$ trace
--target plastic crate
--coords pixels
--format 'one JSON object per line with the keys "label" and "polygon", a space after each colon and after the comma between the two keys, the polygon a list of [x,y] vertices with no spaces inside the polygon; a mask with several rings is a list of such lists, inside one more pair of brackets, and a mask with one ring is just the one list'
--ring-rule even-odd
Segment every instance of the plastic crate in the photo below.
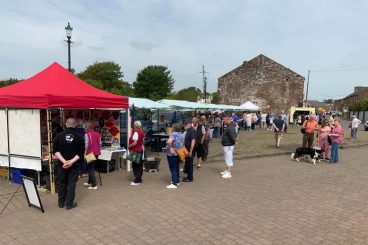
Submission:
{"label": "plastic crate", "polygon": [[144,167],[146,172],[154,172],[159,171],[159,167],[161,159],[162,158],[158,158],[157,157],[153,158],[148,158],[144,160],[143,161]]}
{"label": "plastic crate", "polygon": [[11,171],[11,177],[12,175],[11,179],[12,183],[19,184],[21,184],[22,183],[21,178],[22,173],[20,169],[13,169],[9,170]]}

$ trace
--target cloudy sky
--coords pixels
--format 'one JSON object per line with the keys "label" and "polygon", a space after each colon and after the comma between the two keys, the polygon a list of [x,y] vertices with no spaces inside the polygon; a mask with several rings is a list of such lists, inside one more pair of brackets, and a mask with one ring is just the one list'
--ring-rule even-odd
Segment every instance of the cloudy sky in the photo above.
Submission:
{"label": "cloudy sky", "polygon": [[2,37],[0,41],[0,79],[29,77],[55,61],[67,67],[67,50],[64,28],[69,21],[73,27],[72,66],[78,71],[97,61],[114,61],[121,64],[125,81],[133,82],[138,71],[150,64],[165,65],[169,67],[176,81],[175,90],[190,86],[202,87],[200,70],[203,63],[206,66],[210,91],[217,91],[217,78],[261,53],[306,77],[309,69],[311,70],[310,83],[310,99],[340,98],[352,92],[355,85],[368,85],[368,30],[367,19],[368,1],[360,0],[349,1],[343,0],[328,1],[300,0],[136,0],[127,1],[103,0],[51,0],[47,1],[37,0],[11,1],[1,1],[0,18]]}

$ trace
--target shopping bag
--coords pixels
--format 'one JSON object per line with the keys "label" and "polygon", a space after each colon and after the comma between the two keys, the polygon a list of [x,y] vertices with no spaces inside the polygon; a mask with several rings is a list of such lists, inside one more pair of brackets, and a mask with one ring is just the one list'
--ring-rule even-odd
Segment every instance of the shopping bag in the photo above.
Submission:
{"label": "shopping bag", "polygon": [[140,163],[140,159],[142,155],[143,154],[132,152],[131,152],[126,159],[134,163]]}

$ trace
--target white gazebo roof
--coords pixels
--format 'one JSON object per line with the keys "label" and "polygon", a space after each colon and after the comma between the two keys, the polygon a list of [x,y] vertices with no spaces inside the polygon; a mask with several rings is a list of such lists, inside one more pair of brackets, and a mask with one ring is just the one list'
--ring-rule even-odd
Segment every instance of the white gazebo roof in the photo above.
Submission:
{"label": "white gazebo roof", "polygon": [[247,101],[247,102],[241,105],[241,107],[245,110],[254,111],[258,111],[259,109],[259,107],[251,102],[249,101]]}

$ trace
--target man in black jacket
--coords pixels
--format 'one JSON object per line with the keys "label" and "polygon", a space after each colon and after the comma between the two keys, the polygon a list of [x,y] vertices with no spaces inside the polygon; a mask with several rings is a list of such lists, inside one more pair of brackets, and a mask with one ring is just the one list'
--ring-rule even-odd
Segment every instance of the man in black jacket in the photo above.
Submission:
{"label": "man in black jacket", "polygon": [[230,115],[226,115],[224,119],[225,130],[222,137],[222,143],[224,151],[224,155],[225,161],[227,168],[225,171],[221,172],[222,178],[231,178],[231,169],[233,165],[233,155],[234,145],[236,144],[237,140],[237,136],[235,127],[234,123],[231,122],[231,118],[232,119]]}
{"label": "man in black jacket", "polygon": [[78,180],[80,165],[84,158],[84,154],[85,148],[84,139],[79,133],[75,131],[76,122],[73,118],[69,118],[66,122],[67,129],[56,136],[53,143],[53,150],[54,154],[59,160],[58,166],[54,166],[59,170],[57,172],[59,181],[58,202],[60,208],[66,207],[67,210],[72,209],[78,205],[74,202],[75,195],[76,183]]}
{"label": "man in black jacket", "polygon": [[208,134],[209,129],[207,123],[207,119],[205,115],[200,116],[200,122],[197,126],[195,125],[197,134],[196,141],[197,164],[197,169],[200,170],[201,168],[201,163],[202,161],[206,161],[208,154],[209,143]]}
{"label": "man in black jacket", "polygon": [[187,120],[183,123],[185,123],[186,134],[185,135],[184,144],[186,148],[189,153],[189,155],[185,160],[185,165],[184,169],[187,176],[186,178],[183,178],[183,182],[192,182],[193,180],[193,160],[195,152],[196,136],[196,131],[193,127],[192,124],[192,120]]}

